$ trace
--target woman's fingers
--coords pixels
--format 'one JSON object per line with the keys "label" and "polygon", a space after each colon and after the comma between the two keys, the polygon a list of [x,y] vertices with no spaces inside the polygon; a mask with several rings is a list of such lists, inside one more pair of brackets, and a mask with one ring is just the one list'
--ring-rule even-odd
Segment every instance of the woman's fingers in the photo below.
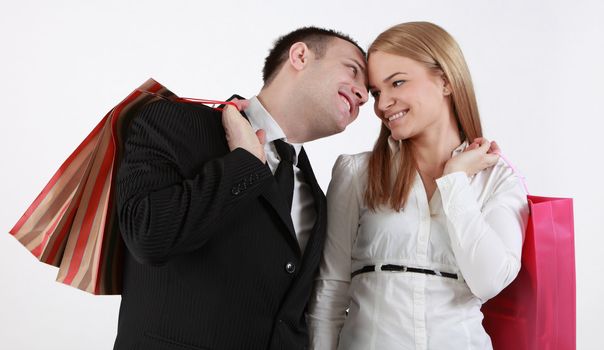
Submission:
{"label": "woman's fingers", "polygon": [[[484,152],[485,148],[486,149],[486,153],[491,154],[500,154],[501,150],[498,145],[495,141],[491,141],[489,142],[486,138],[482,137],[478,137],[480,138],[475,138],[472,143],[468,146],[466,150],[473,150],[477,148],[482,147]],[[489,145],[489,147],[488,148],[485,146]]]}
{"label": "woman's fingers", "polygon": [[468,146],[464,151],[464,152],[467,151],[471,151],[477,149],[479,146],[479,144],[474,142]]}
{"label": "woman's fingers", "polygon": [[495,141],[492,141],[488,153],[493,154],[501,155],[501,151],[498,145]]}
{"label": "woman's fingers", "polygon": [[484,155],[485,166],[482,170],[489,167],[496,165],[499,159],[499,155],[494,153],[490,153]]}
{"label": "woman's fingers", "polygon": [[479,148],[485,153],[487,153],[491,146],[491,143],[485,138],[481,138],[480,142],[480,146]]}

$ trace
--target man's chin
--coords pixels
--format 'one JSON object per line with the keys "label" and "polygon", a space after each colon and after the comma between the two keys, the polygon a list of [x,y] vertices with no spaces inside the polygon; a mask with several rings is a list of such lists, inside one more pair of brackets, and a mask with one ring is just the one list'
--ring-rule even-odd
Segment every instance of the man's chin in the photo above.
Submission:
{"label": "man's chin", "polygon": [[341,133],[342,132],[350,125],[351,121],[343,120],[336,126],[337,133]]}

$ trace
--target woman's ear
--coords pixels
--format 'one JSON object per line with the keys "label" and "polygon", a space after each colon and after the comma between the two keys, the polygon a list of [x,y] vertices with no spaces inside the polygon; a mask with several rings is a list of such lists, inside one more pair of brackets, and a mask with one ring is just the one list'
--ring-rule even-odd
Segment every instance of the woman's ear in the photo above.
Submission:
{"label": "woman's ear", "polygon": [[442,81],[443,79],[443,94],[444,96],[448,96],[452,94],[452,90],[449,82],[444,73],[441,76]]}
{"label": "woman's ear", "polygon": [[307,45],[303,42],[295,42],[290,48],[289,53],[289,57],[288,61],[291,66],[296,70],[302,70],[307,64],[309,60],[311,54],[309,49]]}

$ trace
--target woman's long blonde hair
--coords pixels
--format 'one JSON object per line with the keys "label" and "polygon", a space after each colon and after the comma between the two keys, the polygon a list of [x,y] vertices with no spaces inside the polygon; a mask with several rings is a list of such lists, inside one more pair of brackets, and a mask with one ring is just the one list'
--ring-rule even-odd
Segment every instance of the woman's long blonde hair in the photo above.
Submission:
{"label": "woman's long blonde hair", "polygon": [[[437,74],[443,74],[445,79],[450,84],[452,105],[462,137],[470,140],[483,136],[476,99],[470,73],[460,48],[451,35],[439,26],[428,22],[409,22],[397,25],[388,29],[379,35],[370,46],[368,52],[368,58],[374,52],[379,51],[409,58],[421,63]],[[393,183],[391,168],[394,164],[388,142],[390,131],[383,123],[380,133],[369,159],[368,168],[368,183],[365,193],[365,201],[368,208],[375,210],[381,205],[387,205],[394,210],[400,211],[405,205],[414,180],[417,167],[411,148],[407,140],[401,140],[400,145],[399,160],[395,178]]]}

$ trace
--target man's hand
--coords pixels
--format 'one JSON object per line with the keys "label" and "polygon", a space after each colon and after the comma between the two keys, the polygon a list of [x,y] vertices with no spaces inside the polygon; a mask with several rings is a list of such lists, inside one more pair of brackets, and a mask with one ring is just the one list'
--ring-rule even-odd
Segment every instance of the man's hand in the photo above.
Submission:
{"label": "man's hand", "polygon": [[[261,129],[256,132],[254,132],[249,122],[239,113],[238,109],[228,104],[223,110],[222,115],[222,123],[226,133],[226,138],[231,151],[237,148],[242,148],[256,156],[261,162],[266,163],[266,157],[264,152],[265,134],[264,130]],[[246,105],[245,101],[234,100],[235,104],[241,109]]]}

